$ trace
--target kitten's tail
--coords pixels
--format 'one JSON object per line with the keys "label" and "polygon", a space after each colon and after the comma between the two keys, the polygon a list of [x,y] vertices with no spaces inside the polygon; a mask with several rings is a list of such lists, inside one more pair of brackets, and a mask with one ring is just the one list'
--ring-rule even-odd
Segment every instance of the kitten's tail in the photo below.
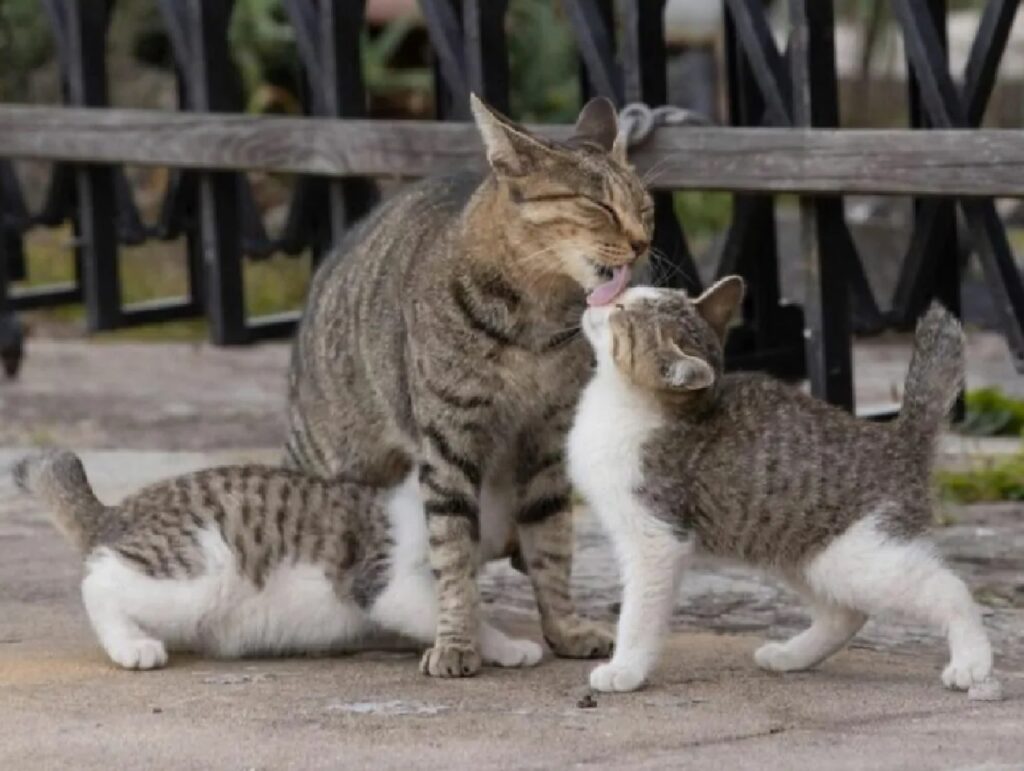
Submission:
{"label": "kitten's tail", "polygon": [[964,374],[964,333],[958,320],[938,303],[934,301],[917,325],[914,350],[905,384],[903,403],[899,421],[904,430],[919,434],[922,439],[932,440],[937,436],[962,386]]}
{"label": "kitten's tail", "polygon": [[15,465],[12,472],[16,487],[39,498],[49,505],[53,522],[62,533],[84,553],[94,545],[105,523],[108,510],[96,497],[87,479],[81,462],[78,456],[68,450],[49,450],[20,459]]}

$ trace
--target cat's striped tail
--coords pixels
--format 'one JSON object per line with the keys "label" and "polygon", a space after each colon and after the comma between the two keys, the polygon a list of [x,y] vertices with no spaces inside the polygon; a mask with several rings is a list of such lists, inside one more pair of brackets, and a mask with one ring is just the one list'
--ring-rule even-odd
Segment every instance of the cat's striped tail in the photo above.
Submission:
{"label": "cat's striped tail", "polygon": [[96,543],[100,535],[108,525],[109,511],[96,497],[88,481],[79,457],[70,451],[57,449],[46,451],[25,457],[16,463],[12,472],[15,484],[23,491],[38,497],[49,506],[52,520],[59,530],[85,554]]}
{"label": "cat's striped tail", "polygon": [[941,430],[963,383],[965,362],[964,351],[964,333],[958,320],[938,303],[934,302],[918,322],[913,353],[905,385],[903,402],[899,422],[907,432],[918,434],[921,439],[934,439]]}

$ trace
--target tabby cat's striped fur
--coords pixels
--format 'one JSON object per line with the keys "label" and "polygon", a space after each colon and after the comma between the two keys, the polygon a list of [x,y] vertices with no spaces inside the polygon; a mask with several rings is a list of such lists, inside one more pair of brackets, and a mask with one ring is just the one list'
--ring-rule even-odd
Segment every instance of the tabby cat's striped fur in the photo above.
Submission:
{"label": "tabby cat's striped fur", "polygon": [[431,179],[407,188],[372,214],[318,270],[296,341],[291,367],[288,456],[295,466],[328,476],[344,474],[386,485],[396,484],[412,469],[418,476],[429,527],[429,560],[438,577],[440,615],[434,647],[423,656],[423,671],[436,676],[469,676],[481,666],[477,648],[479,597],[475,575],[479,562],[519,551],[536,593],[545,635],[556,655],[599,656],[610,650],[610,634],[574,615],[569,586],[572,532],[563,447],[572,409],[590,367],[590,353],[577,331],[586,291],[606,282],[613,268],[631,264],[647,250],[651,234],[651,200],[615,142],[616,112],[606,100],[592,100],[581,113],[574,138],[564,145],[540,140],[474,100],[474,110],[491,169]]}

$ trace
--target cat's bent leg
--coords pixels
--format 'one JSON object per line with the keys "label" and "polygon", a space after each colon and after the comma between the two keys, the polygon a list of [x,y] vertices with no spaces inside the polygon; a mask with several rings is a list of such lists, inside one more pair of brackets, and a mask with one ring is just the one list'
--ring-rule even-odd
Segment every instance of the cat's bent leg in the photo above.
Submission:
{"label": "cat's bent leg", "polygon": [[572,599],[570,582],[574,541],[570,484],[567,478],[562,449],[564,435],[561,431],[549,430],[530,437],[530,441],[524,441],[519,453],[520,503],[516,517],[521,552],[538,604],[544,636],[552,650],[557,656],[573,658],[591,658],[608,656],[614,642],[611,630],[602,625],[578,616]]}
{"label": "cat's bent leg", "polygon": [[632,512],[624,517],[619,515],[615,524],[610,527],[620,562],[624,587],[622,609],[618,624],[614,654],[611,661],[596,668],[590,674],[590,687],[602,691],[631,691],[641,686],[656,663],[668,631],[679,579],[689,548],[674,535],[669,526],[640,512]]}
{"label": "cat's bent leg", "polygon": [[781,643],[765,643],[755,653],[755,661],[763,669],[780,672],[804,670],[815,666],[843,648],[864,624],[867,618],[865,614],[854,609],[823,603],[814,606],[812,624],[808,629]]}
{"label": "cat's bent leg", "polygon": [[126,566],[113,553],[103,552],[90,558],[81,588],[84,604],[92,626],[102,646],[112,661],[123,668],[144,670],[164,667],[168,658],[164,643],[147,634],[132,617],[125,606],[124,597],[126,592],[134,592],[138,588],[130,585],[150,580]]}
{"label": "cat's bent leg", "polygon": [[539,608],[543,633],[546,641],[555,655],[568,658],[597,658],[607,656],[613,648],[613,633],[606,625],[579,616],[575,610],[570,586],[573,542],[573,524],[568,495],[555,500],[559,510],[549,512],[540,520],[522,520],[523,513],[531,517],[530,509],[521,509],[518,527],[522,554]]}
{"label": "cat's bent leg", "polygon": [[811,589],[835,602],[871,613],[897,611],[935,625],[947,635],[951,658],[942,675],[943,682],[948,688],[967,689],[988,679],[992,669],[992,650],[978,608],[964,582],[945,566],[931,543],[921,539],[907,540],[888,535],[870,515],[852,526],[808,565],[805,577]]}
{"label": "cat's bent leg", "polygon": [[[373,620],[383,628],[396,632],[421,643],[429,644],[434,641],[437,625],[437,595],[432,578],[427,571],[409,572],[395,578],[374,604],[371,613]],[[524,667],[536,665],[542,657],[542,648],[531,640],[511,638],[498,629],[483,621],[480,626],[479,639],[480,655],[485,663],[502,667]]]}

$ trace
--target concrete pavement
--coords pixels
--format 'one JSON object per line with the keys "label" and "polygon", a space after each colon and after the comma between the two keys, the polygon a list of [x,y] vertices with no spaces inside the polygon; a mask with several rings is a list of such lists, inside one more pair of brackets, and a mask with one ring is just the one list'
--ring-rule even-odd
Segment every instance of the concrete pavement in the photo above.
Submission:
{"label": "concrete pavement", "polygon": [[[79,559],[33,505],[14,495],[7,479],[0,482],[0,769],[294,769],[717,768],[740,769],[1024,769],[1024,673],[1021,643],[1024,613],[1013,600],[1020,565],[983,551],[1016,537],[1015,522],[1024,531],[1023,513],[964,522],[942,536],[945,549],[975,562],[994,562],[1004,572],[978,574],[971,583],[999,584],[1010,604],[989,611],[1006,701],[975,703],[939,685],[945,646],[933,633],[893,621],[872,622],[851,648],[812,673],[780,676],[758,671],[750,656],[764,635],[781,637],[807,622],[786,591],[754,575],[730,570],[696,570],[683,584],[673,637],[661,668],[648,688],[635,694],[590,696],[584,684],[592,663],[546,659],[536,670],[486,672],[470,681],[433,681],[417,673],[417,652],[393,650],[327,658],[219,662],[178,655],[163,672],[122,672],[109,664],[91,635],[77,593]],[[272,451],[211,453],[86,452],[87,467],[101,496],[111,500],[149,480],[211,464],[272,457]],[[576,590],[587,614],[613,620],[619,586],[607,542],[586,517],[581,520]],[[505,566],[496,565],[483,578],[487,612],[507,629],[539,638],[527,582]],[[0,451],[0,468],[21,451]]]}

